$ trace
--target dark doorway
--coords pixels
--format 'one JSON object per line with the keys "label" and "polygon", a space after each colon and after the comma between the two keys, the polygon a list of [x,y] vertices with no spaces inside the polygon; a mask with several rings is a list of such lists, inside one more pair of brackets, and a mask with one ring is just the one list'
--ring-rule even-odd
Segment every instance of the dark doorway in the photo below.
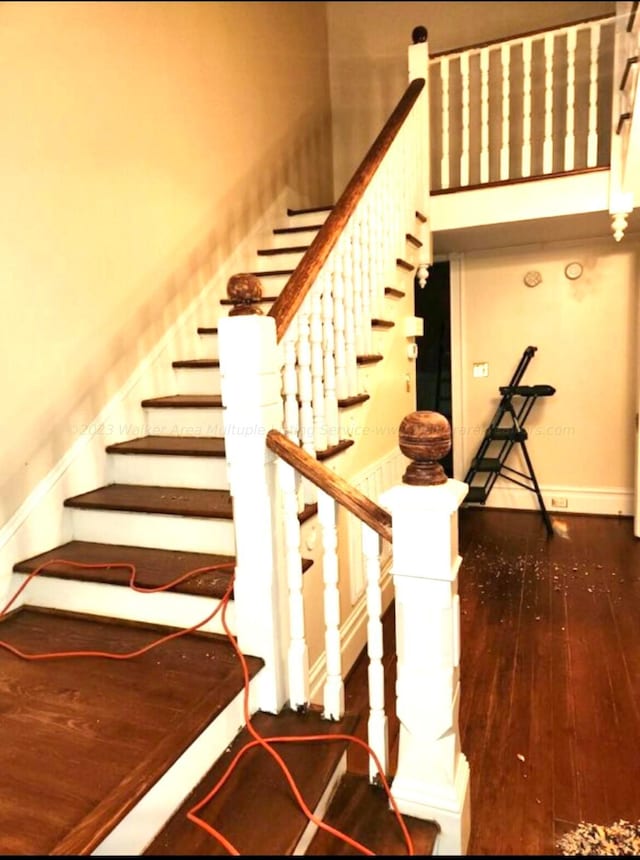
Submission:
{"label": "dark doorway", "polygon": [[[421,288],[416,278],[414,282],[415,308],[416,316],[423,318],[424,335],[416,338],[418,353],[416,364],[417,390],[416,394],[417,410],[422,411],[436,411],[445,416],[452,425],[451,358],[450,279],[450,265],[448,261],[434,263],[429,269],[429,276],[425,286]],[[453,477],[453,448],[442,463],[448,477]]]}

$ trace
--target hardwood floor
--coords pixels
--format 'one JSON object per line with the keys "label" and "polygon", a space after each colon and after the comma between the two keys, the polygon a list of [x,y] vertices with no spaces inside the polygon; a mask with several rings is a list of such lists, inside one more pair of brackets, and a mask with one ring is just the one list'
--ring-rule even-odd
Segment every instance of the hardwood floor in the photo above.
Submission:
{"label": "hardwood floor", "polygon": [[633,537],[631,518],[572,515],[553,518],[557,533],[548,540],[539,513],[466,509],[460,515],[461,683],[460,723],[462,747],[470,762],[472,831],[468,853],[482,855],[555,855],[558,836],[583,820],[604,825],[619,819],[640,820],[640,640],[637,621],[640,608],[640,542]]}

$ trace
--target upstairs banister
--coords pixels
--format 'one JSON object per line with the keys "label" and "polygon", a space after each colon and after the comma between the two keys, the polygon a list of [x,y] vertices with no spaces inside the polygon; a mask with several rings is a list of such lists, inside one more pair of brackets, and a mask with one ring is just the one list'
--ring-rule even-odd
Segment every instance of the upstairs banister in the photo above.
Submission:
{"label": "upstairs banister", "polygon": [[269,311],[269,315],[276,320],[276,341],[280,342],[336,243],[390,147],[411,111],[425,85],[425,79],[419,78],[412,81],[349,182],[307,251]]}
{"label": "upstairs banister", "polygon": [[266,435],[266,444],[269,449],[280,457],[302,475],[370,527],[385,540],[392,542],[391,515],[344,479],[324,466],[300,447],[295,445],[286,435],[272,428]]}

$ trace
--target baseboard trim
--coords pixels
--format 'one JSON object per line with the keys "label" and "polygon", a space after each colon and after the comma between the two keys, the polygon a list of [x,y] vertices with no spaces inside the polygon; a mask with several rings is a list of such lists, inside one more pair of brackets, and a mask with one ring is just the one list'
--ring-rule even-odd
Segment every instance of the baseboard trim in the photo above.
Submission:
{"label": "baseboard trim", "polygon": [[[552,517],[573,513],[627,516],[632,516],[634,511],[634,493],[632,489],[616,487],[584,488],[548,485],[540,488],[545,506]],[[534,492],[522,488],[496,485],[492,490],[484,507],[523,510],[539,510],[538,500]],[[566,506],[559,506],[554,502],[559,499],[566,499]]]}

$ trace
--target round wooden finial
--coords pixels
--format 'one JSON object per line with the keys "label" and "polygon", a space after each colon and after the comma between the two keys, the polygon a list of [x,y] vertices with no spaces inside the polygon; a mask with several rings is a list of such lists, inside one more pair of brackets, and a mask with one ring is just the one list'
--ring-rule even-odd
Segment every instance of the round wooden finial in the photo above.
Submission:
{"label": "round wooden finial", "polygon": [[435,411],[417,411],[407,415],[401,422],[399,430],[399,448],[412,461],[407,467],[402,479],[403,483],[421,486],[430,486],[446,483],[448,479],[442,466],[438,461],[446,456],[451,448],[451,427],[446,417]]}
{"label": "round wooden finial", "polygon": [[423,43],[427,41],[428,37],[428,32],[426,28],[422,25],[418,25],[413,29],[412,34],[412,43],[414,44]]}
{"label": "round wooden finial", "polygon": [[245,314],[263,314],[262,309],[256,304],[262,299],[262,286],[259,278],[255,275],[251,273],[239,273],[231,276],[228,281],[227,286],[227,296],[232,301],[234,306],[229,312],[229,316]]}

